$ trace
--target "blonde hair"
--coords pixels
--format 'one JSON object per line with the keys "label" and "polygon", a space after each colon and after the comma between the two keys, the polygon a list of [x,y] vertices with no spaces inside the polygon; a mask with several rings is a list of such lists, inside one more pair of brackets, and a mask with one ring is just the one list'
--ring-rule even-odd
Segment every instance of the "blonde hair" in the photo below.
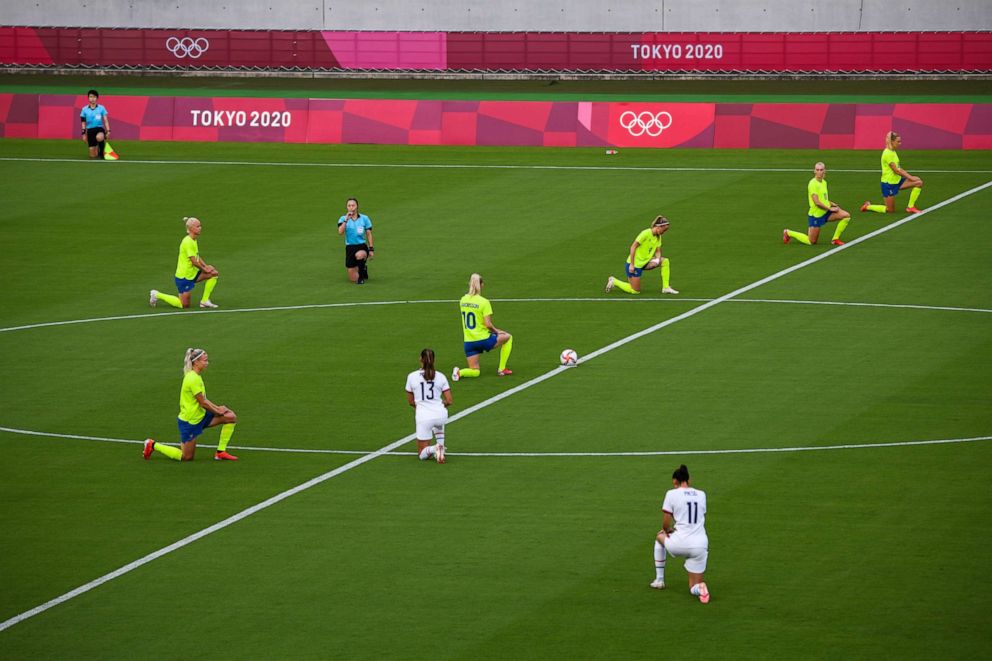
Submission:
{"label": "blonde hair", "polygon": [[470,277],[468,295],[471,296],[475,296],[480,294],[483,283],[481,275],[477,273],[473,273]]}
{"label": "blonde hair", "polygon": [[193,363],[201,358],[206,354],[205,350],[197,348],[188,348],[185,353],[184,358],[184,368],[183,373],[185,374],[193,370]]}
{"label": "blonde hair", "polygon": [[886,135],[885,139],[887,148],[890,148],[896,139],[900,138],[900,134],[894,131],[889,131]]}
{"label": "blonde hair", "polygon": [[199,222],[199,219],[195,217],[184,217],[183,220],[185,222],[185,226],[188,232],[194,222]]}

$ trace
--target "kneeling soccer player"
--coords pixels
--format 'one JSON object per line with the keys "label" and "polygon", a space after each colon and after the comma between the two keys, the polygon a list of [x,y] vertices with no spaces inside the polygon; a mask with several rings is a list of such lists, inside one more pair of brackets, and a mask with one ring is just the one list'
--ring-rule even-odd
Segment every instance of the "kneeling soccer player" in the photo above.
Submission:
{"label": "kneeling soccer player", "polygon": [[684,464],[674,471],[672,479],[674,488],[668,491],[663,502],[663,528],[657,535],[654,547],[656,578],[649,586],[656,589],[665,589],[665,573],[666,554],[686,559],[684,565],[689,577],[690,593],[698,598],[704,604],[710,602],[710,594],[704,579],[708,556],[708,538],[705,530],[706,494],[690,485],[690,476],[687,468]]}

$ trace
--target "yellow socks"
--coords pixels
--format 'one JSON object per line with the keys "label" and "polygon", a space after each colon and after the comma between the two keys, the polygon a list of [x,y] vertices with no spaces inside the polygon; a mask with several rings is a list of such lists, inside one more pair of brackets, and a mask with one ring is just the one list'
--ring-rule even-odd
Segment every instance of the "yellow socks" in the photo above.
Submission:
{"label": "yellow socks", "polygon": [[176,296],[165,294],[159,292],[156,297],[158,301],[163,301],[173,307],[177,308],[182,309],[182,304],[180,299]]}
{"label": "yellow socks", "polygon": [[625,292],[632,294],[637,294],[641,293],[635,290],[627,283],[620,280],[614,279],[614,286],[619,289]]}
{"label": "yellow socks", "polygon": [[501,371],[505,370],[508,359],[512,350],[512,335],[509,340],[501,347],[500,352],[499,367],[497,368]]}
{"label": "yellow socks", "polygon": [[841,235],[847,227],[851,219],[844,219],[839,221],[836,229],[833,236],[833,240],[839,240]]}
{"label": "yellow socks", "polygon": [[915,207],[918,199],[922,191],[922,188],[913,188],[909,200],[909,207]]}
{"label": "yellow socks", "polygon": [[812,245],[807,235],[796,231],[790,230],[786,230],[788,236],[806,245]]}
{"label": "yellow socks", "polygon": [[225,424],[221,426],[219,443],[217,449],[218,452],[224,452],[235,430],[236,424]]}
{"label": "yellow socks", "polygon": [[182,456],[182,452],[180,448],[175,447],[156,442],[154,445],[154,450],[163,454],[170,459],[177,461],[181,461]]}
{"label": "yellow socks", "polygon": [[664,289],[669,288],[670,276],[670,262],[667,258],[663,258],[661,264],[661,269],[662,285]]}
{"label": "yellow socks", "polygon": [[885,205],[875,204],[867,206],[866,210],[877,213],[886,213],[886,209]]}
{"label": "yellow socks", "polygon": [[460,378],[474,378],[480,376],[480,369],[465,368],[459,369]]}
{"label": "yellow socks", "polygon": [[211,294],[217,283],[218,278],[211,278],[205,282],[203,294],[201,301],[202,300],[210,301]]}

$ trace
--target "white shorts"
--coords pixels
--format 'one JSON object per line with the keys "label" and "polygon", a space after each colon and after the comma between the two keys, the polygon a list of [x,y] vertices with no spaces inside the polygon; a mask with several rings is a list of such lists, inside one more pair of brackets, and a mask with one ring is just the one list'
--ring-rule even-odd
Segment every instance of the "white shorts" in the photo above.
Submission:
{"label": "white shorts", "polygon": [[448,417],[445,411],[444,415],[428,417],[416,417],[416,439],[422,441],[427,441],[431,440],[436,432],[443,432]]}
{"label": "white shorts", "polygon": [[706,570],[708,555],[708,546],[699,546],[699,541],[691,539],[679,540],[678,535],[667,536],[664,546],[667,552],[675,557],[681,558],[685,559],[684,566],[687,572],[702,574]]}

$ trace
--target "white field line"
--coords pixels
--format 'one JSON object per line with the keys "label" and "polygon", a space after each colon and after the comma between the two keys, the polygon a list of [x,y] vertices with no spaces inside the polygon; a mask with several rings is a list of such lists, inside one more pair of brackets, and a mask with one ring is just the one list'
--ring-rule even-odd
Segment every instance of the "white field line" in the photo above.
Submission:
{"label": "white field line", "polygon": [[[394,450],[415,439],[415,434],[410,434],[346,464],[272,497],[172,544],[147,555],[34,608],[0,622],[0,632],[27,619],[87,592],[101,585],[252,515],[299,493]],[[991,186],[990,181],[936,204],[918,214],[912,215],[853,240],[838,248],[821,254],[701,305],[689,311],[608,345],[583,357],[579,362],[586,362],[672,324],[690,317],[723,302],[851,248],[869,239],[889,231]],[[559,367],[464,410],[448,419],[454,422],[555,376],[570,368]]]}
{"label": "white field line", "polygon": [[[110,321],[152,318],[163,318],[196,314],[226,314],[317,309],[398,305],[442,304],[453,305],[458,301],[454,299],[420,299],[295,305],[209,310],[193,310],[158,312],[47,322],[0,328],[0,333],[12,332],[40,328]],[[842,306],[988,313],[992,313],[992,309],[912,304],[898,304],[854,302],[777,299],[738,299],[726,301],[732,303],[751,303]],[[670,303],[706,303],[716,300],[711,298],[651,298],[639,297],[621,298],[564,297],[560,298],[493,298],[492,302],[535,303],[558,302],[582,302],[630,304]]]}
{"label": "white field line", "polygon": [[[388,163],[329,163],[295,162],[209,161],[199,160],[119,160],[114,164],[135,165],[183,165],[289,167],[337,168],[454,169],[536,170],[587,171],[606,172],[610,171],[635,172],[708,172],[784,173],[809,172],[808,168],[737,168],[634,166],[580,166],[525,164],[443,164],[430,163],[412,164]],[[0,157],[0,161],[21,162],[75,163],[88,163],[87,159],[41,158]],[[921,173],[932,174],[990,174],[992,170],[917,170]],[[830,173],[877,173],[879,169],[845,169],[831,168]]]}
{"label": "white field line", "polygon": [[[736,454],[783,453],[851,449],[863,449],[965,443],[992,440],[992,435],[962,438],[831,445],[817,446],[805,446],[700,450],[630,451],[558,452],[462,452],[446,451],[447,456],[467,457],[546,458],[573,457],[642,457],[680,455],[713,455]],[[0,432],[36,436],[138,445],[144,444],[142,440],[109,438],[70,434],[48,433],[0,426]],[[341,450],[267,447],[231,445],[234,450],[295,454],[366,455],[368,450]],[[417,452],[405,451],[380,452],[381,455],[414,457]],[[204,448],[214,448],[214,445],[198,445]]]}

